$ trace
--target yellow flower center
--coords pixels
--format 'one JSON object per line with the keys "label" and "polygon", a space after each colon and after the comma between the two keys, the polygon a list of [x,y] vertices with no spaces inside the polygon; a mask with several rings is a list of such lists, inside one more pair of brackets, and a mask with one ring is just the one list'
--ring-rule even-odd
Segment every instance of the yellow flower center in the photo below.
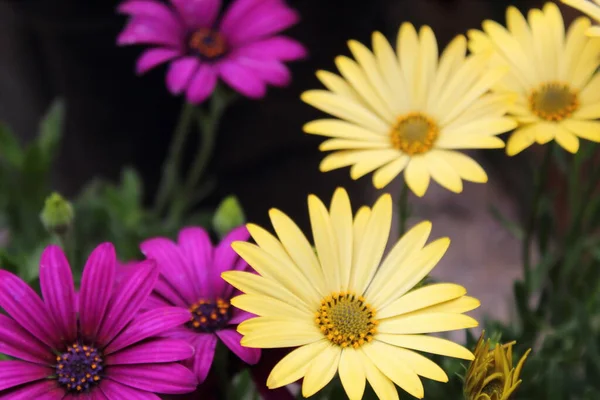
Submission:
{"label": "yellow flower center", "polygon": [[438,137],[439,131],[437,124],[430,117],[418,112],[413,112],[399,117],[392,128],[390,135],[393,147],[409,155],[421,154],[430,150],[433,146]]}
{"label": "yellow flower center", "polygon": [[576,89],[572,90],[568,84],[557,82],[548,82],[539,86],[539,88],[532,91],[529,97],[529,103],[531,111],[540,118],[549,121],[560,121],[571,116],[580,106]]}
{"label": "yellow flower center", "polygon": [[346,347],[350,346],[357,348],[367,342],[372,341],[378,322],[374,317],[375,313],[372,307],[368,304],[364,298],[349,292],[334,293],[324,298],[319,309],[315,315],[315,322],[323,334],[333,343],[342,347]]}

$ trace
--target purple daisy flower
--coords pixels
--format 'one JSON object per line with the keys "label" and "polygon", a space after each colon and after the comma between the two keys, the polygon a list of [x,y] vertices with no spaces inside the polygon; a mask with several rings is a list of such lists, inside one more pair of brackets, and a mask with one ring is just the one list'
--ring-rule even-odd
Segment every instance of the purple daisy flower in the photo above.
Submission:
{"label": "purple daisy flower", "polygon": [[158,278],[158,269],[153,261],[145,261],[121,284],[118,292],[114,291],[116,257],[113,244],[107,243],[99,246],[92,252],[85,266],[80,291],[76,297],[71,269],[62,250],[54,245],[48,246],[42,254],[40,264],[40,281],[43,300],[21,279],[9,272],[0,269],[0,308],[4,309],[8,316],[0,314],[0,352],[16,359],[0,362],[0,400],[68,400],[75,399],[98,400],[158,400],[156,393],[185,393],[193,391],[198,383],[192,371],[177,362],[194,356],[194,349],[184,341],[158,336],[185,323],[190,317],[189,312],[180,308],[164,307],[138,315],[138,310],[147,299]]}
{"label": "purple daisy flower", "polygon": [[186,93],[189,103],[200,103],[211,95],[219,78],[240,93],[251,98],[260,98],[266,95],[266,85],[285,86],[291,81],[290,72],[284,63],[306,57],[306,50],[299,42],[278,34],[283,30],[299,22],[299,14],[287,6],[283,0],[235,0],[219,20],[221,0],[170,0],[170,5],[155,0],[126,0],[117,10],[132,17],[118,38],[118,45],[147,44],[157,46],[148,50],[138,59],[136,70],[140,74],[171,60],[166,79],[167,88],[174,94]]}
{"label": "purple daisy flower", "polygon": [[231,242],[248,240],[249,234],[244,226],[232,230],[214,249],[208,234],[204,229],[195,227],[183,228],[179,233],[177,243],[165,238],[153,238],[141,243],[141,249],[145,256],[156,260],[160,268],[161,276],[146,306],[150,308],[172,306],[184,307],[193,313],[186,326],[169,332],[168,336],[187,340],[196,350],[194,358],[187,361],[200,382],[204,381],[210,369],[213,360],[218,338],[222,341],[230,350],[246,363],[253,364],[257,363],[260,357],[260,350],[242,347],[240,343],[241,336],[236,330],[237,324],[254,316],[230,305],[230,298],[240,293],[220,277],[221,273],[230,270],[245,270],[249,268],[248,264],[235,253],[231,247]]}

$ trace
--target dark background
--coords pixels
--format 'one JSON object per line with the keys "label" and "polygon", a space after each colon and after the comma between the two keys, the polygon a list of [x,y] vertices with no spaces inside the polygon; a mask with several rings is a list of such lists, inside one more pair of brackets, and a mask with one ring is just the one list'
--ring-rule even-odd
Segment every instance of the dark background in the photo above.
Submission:
{"label": "dark background", "polygon": [[[66,131],[55,172],[55,187],[68,196],[74,196],[84,183],[97,176],[116,180],[122,167],[132,165],[139,169],[143,177],[149,200],[157,185],[160,169],[183,100],[168,93],[164,83],[165,67],[158,68],[138,78],[134,73],[134,65],[143,48],[136,46],[122,48],[115,46],[115,38],[124,25],[125,18],[115,14],[116,0],[0,0],[0,120],[6,121],[25,141],[34,136],[39,119],[53,98],[61,95],[67,103]],[[250,220],[265,223],[268,208],[278,206],[306,224],[306,194],[314,192],[328,200],[335,186],[342,185],[351,190],[354,205],[370,203],[375,196],[370,175],[356,182],[350,181],[348,168],[324,174],[318,172],[318,164],[323,155],[316,148],[323,139],[302,134],[301,128],[304,123],[318,117],[320,113],[298,100],[301,91],[321,87],[313,73],[318,69],[334,70],[334,56],[347,53],[346,40],[353,38],[369,44],[371,31],[380,30],[393,40],[402,21],[431,25],[442,47],[455,35],[480,26],[483,19],[492,18],[503,22],[506,5],[515,4],[522,10],[544,4],[540,1],[428,0],[295,0],[288,3],[300,11],[302,22],[286,32],[308,46],[310,59],[292,65],[293,84],[285,89],[270,88],[266,98],[260,101],[240,100],[226,114],[219,134],[217,148],[210,170],[217,175],[219,184],[209,203],[215,203],[226,194],[234,193],[239,196]],[[511,162],[507,166],[503,152],[482,152],[484,167],[496,172],[500,183],[519,174],[519,162]],[[575,14],[563,7],[567,14]]]}

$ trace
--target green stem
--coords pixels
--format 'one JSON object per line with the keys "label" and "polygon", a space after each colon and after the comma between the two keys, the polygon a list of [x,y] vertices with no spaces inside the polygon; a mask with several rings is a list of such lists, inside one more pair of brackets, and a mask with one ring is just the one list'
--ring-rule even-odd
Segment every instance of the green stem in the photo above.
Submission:
{"label": "green stem", "polygon": [[536,223],[543,194],[545,187],[545,183],[549,170],[552,152],[553,152],[553,144],[548,144],[546,149],[541,166],[535,171],[534,184],[534,189],[531,206],[529,212],[529,219],[526,225],[522,251],[522,259],[524,271],[524,276],[526,296],[527,298],[531,289],[532,281],[531,250],[531,244],[534,238],[535,234]]}
{"label": "green stem", "polygon": [[178,175],[181,163],[181,159],[183,155],[183,149],[188,135],[190,131],[190,126],[194,119],[194,113],[195,109],[194,105],[186,102],[182,108],[169,150],[167,158],[163,165],[161,179],[158,188],[155,201],[155,213],[161,214],[167,205],[169,200],[173,198],[179,184],[179,179]]}
{"label": "green stem", "polygon": [[406,231],[406,227],[407,221],[409,215],[408,200],[409,189],[405,181],[403,181],[399,201],[399,237],[403,236]]}

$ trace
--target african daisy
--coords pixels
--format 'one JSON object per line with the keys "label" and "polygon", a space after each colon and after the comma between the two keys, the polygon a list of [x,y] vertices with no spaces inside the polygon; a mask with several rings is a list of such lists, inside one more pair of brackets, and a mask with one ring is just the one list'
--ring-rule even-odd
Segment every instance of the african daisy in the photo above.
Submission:
{"label": "african daisy", "polygon": [[[600,23],[600,0],[595,0],[591,1],[587,0],[560,0],[565,4],[577,9],[582,12],[586,14]],[[587,29],[586,34],[589,36],[600,37],[600,26],[594,26]]]}

